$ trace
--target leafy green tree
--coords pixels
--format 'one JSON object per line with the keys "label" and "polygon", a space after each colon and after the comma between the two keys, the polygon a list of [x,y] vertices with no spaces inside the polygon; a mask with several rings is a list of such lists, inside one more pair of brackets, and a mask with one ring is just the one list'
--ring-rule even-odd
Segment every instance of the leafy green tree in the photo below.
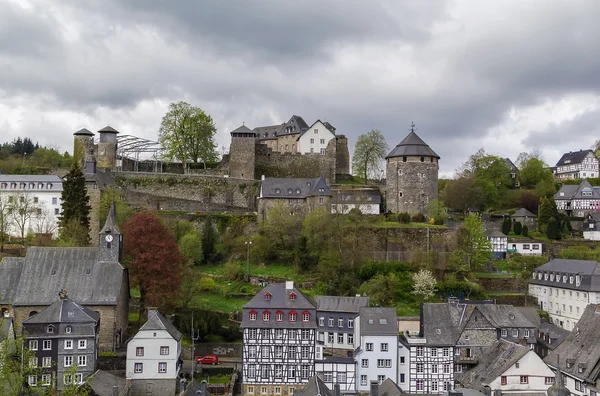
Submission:
{"label": "leafy green tree", "polygon": [[419,296],[425,301],[429,299],[434,295],[437,282],[435,277],[431,271],[425,269],[421,269],[418,273],[413,274],[413,294]]}
{"label": "leafy green tree", "polygon": [[[35,387],[30,387],[27,385],[29,376],[37,376],[41,375],[41,367],[29,364],[35,356],[35,351],[29,350],[25,337],[19,335],[14,339],[10,338],[6,338],[0,346],[0,394],[4,396],[11,396],[38,395]],[[4,318],[0,318],[0,328],[3,323]]]}
{"label": "leafy green tree", "polygon": [[308,247],[308,241],[306,236],[303,235],[298,238],[298,242],[295,251],[294,261],[296,268],[298,272],[307,272],[312,269],[318,258],[313,254],[311,252]]}
{"label": "leafy green tree", "polygon": [[358,176],[364,178],[365,184],[369,178],[378,180],[381,176],[382,163],[387,153],[388,147],[384,135],[378,130],[372,130],[359,136],[355,146],[352,162],[353,173]]}
{"label": "leafy green tree", "polygon": [[88,376],[83,383],[79,383],[74,380],[76,375],[78,372],[78,367],[75,363],[66,370],[64,375],[65,379],[64,380],[65,384],[61,394],[63,396],[89,396],[92,390],[89,382],[92,376]]}
{"label": "leafy green tree", "polygon": [[522,231],[522,226],[521,222],[518,222],[518,221],[514,223],[514,233],[517,235],[521,235]]}
{"label": "leafy green tree", "polygon": [[306,238],[307,249],[315,254],[319,254],[328,248],[328,244],[330,240],[332,232],[332,219],[330,214],[323,208],[317,208],[306,215],[302,225],[302,237]]}
{"label": "leafy green tree", "polygon": [[216,127],[212,117],[207,114],[201,109],[182,101],[177,103],[171,103],[168,111],[162,120],[159,132],[159,139],[161,144],[165,151],[165,157],[170,160],[179,160],[183,162],[184,166],[189,163],[198,164],[201,160],[206,168],[206,162],[213,162],[217,160],[218,156],[214,136],[216,132]]}
{"label": "leafy green tree", "polygon": [[462,227],[463,231],[458,234],[462,236],[458,246],[466,253],[468,266],[471,271],[476,271],[482,268],[484,264],[490,260],[492,247],[490,242],[485,235],[485,226],[482,220],[475,214],[471,214],[465,218]]}
{"label": "leafy green tree", "polygon": [[86,230],[86,245],[89,244],[89,221],[90,209],[89,198],[87,194],[84,175],[78,165],[74,163],[63,181],[63,190],[61,195],[62,205],[62,211],[59,220],[61,239],[73,239],[72,236],[64,235],[67,230],[67,224],[72,223],[80,224],[81,228]]}
{"label": "leafy green tree", "polygon": [[546,235],[549,239],[560,240],[562,237],[559,224],[557,219],[555,217],[551,217],[548,222],[547,224]]}
{"label": "leafy green tree", "polygon": [[178,244],[181,254],[187,259],[188,263],[196,265],[200,265],[203,261],[203,257],[202,239],[200,233],[195,230],[192,230],[186,234],[180,239]]}
{"label": "leafy green tree", "polygon": [[536,158],[530,158],[522,162],[519,172],[519,181],[521,186],[530,189],[535,187],[537,183],[544,179],[546,171],[551,173],[544,162]]}
{"label": "leafy green tree", "polygon": [[468,260],[467,253],[463,250],[457,249],[452,251],[448,262],[448,265],[454,275],[458,278],[463,278],[468,277],[469,273]]}
{"label": "leafy green tree", "polygon": [[211,218],[207,218],[204,223],[202,231],[201,245],[202,249],[202,255],[205,262],[211,263],[216,252],[217,234]]}
{"label": "leafy green tree", "polygon": [[451,181],[446,188],[444,196],[444,203],[446,207],[465,213],[470,208],[474,207],[478,208],[483,206],[485,203],[485,197],[480,186],[476,186],[473,178],[469,177],[461,177]]}
{"label": "leafy green tree", "polygon": [[558,219],[558,211],[554,199],[550,198],[542,197],[540,200],[540,209],[538,215],[538,225],[543,229],[549,222],[551,218]]}
{"label": "leafy green tree", "polygon": [[[300,217],[292,215],[284,203],[278,202],[268,210],[266,219],[262,222],[262,231],[270,240],[274,249],[278,255],[284,255],[293,252],[302,229]],[[288,259],[293,259],[293,257],[288,257]]]}
{"label": "leafy green tree", "polygon": [[510,217],[505,217],[503,222],[502,224],[501,231],[506,235],[508,235],[510,233],[512,226],[512,222]]}
{"label": "leafy green tree", "polygon": [[429,202],[428,209],[428,217],[435,219],[440,219],[444,222],[448,217],[448,209],[444,204],[442,200],[434,199]]}
{"label": "leafy green tree", "polygon": [[365,293],[369,296],[371,302],[376,305],[383,306],[389,306],[393,305],[395,295],[399,285],[399,280],[395,273],[389,273],[385,274],[378,274],[362,285],[359,289],[360,294]]}

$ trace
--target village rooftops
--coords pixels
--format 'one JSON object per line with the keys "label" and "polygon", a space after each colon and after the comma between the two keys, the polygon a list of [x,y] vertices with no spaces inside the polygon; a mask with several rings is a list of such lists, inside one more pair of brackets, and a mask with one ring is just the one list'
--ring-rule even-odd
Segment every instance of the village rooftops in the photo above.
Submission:
{"label": "village rooftops", "polygon": [[61,297],[38,313],[26,319],[22,324],[36,324],[59,323],[90,323],[97,324],[100,318],[100,314],[80,305],[64,295],[66,297]]}
{"label": "village rooftops", "polygon": [[146,322],[139,330],[140,331],[164,330],[168,332],[176,341],[180,341],[182,337],[182,333],[167,319],[159,312],[156,309],[150,316]]}
{"label": "village rooftops", "polygon": [[395,308],[379,307],[361,307],[359,312],[360,320],[360,334],[365,336],[370,335],[381,336],[394,335],[398,335],[396,312]]}
{"label": "village rooftops", "polygon": [[578,164],[582,162],[587,156],[590,152],[593,153],[593,150],[588,149],[582,150],[563,154],[563,155],[556,164],[555,167],[557,167],[574,164]]}
{"label": "village rooftops", "polygon": [[296,199],[303,199],[312,196],[332,196],[331,192],[325,181],[326,180],[321,177],[313,179],[309,178],[267,178],[261,181],[260,188],[260,198],[273,198]]}
{"label": "village rooftops", "polygon": [[590,260],[554,259],[536,268],[532,274],[532,278],[529,282],[532,284],[584,291],[600,291],[600,264],[598,261]]}

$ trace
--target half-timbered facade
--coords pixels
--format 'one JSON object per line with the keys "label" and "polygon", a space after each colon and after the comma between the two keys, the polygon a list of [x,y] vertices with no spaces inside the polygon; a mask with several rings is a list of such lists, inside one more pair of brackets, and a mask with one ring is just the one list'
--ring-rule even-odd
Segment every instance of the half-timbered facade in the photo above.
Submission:
{"label": "half-timbered facade", "polygon": [[243,394],[265,394],[292,395],[295,389],[302,388],[315,373],[316,335],[316,304],[301,293],[290,280],[286,282],[269,284],[248,303],[244,306],[242,323],[243,335],[243,371],[242,376]]}
{"label": "half-timbered facade", "polygon": [[600,187],[591,185],[585,178],[579,185],[572,185],[564,184],[554,196],[554,199],[558,210],[564,211],[569,215],[575,217],[584,217],[587,212],[596,212],[600,210]]}
{"label": "half-timbered facade", "polygon": [[356,389],[356,366],[354,358],[350,357],[345,357],[327,356],[320,358],[317,352],[317,359],[315,362],[315,371],[317,375],[329,389],[333,390],[335,385],[339,385],[340,391],[342,393],[354,393]]}
{"label": "half-timbered facade", "polygon": [[556,165],[556,176],[559,180],[568,179],[593,178],[599,176],[599,162],[593,150],[588,149],[574,152],[565,153],[559,160]]}

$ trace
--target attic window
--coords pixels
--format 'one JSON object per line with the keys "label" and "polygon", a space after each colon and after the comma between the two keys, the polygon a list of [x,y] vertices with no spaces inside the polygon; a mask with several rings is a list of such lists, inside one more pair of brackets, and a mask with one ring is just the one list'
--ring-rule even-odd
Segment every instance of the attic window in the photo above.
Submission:
{"label": "attic window", "polygon": [[307,186],[309,187],[313,184],[311,182],[307,182]]}
{"label": "attic window", "polygon": [[51,272],[51,275],[55,275],[56,274],[56,270],[54,267]]}
{"label": "attic window", "polygon": [[510,314],[509,317],[512,321],[513,320],[515,319],[515,315],[514,314]]}
{"label": "attic window", "polygon": [[92,271],[88,268],[87,270],[86,268],[86,274],[88,274],[88,276],[91,272]]}
{"label": "attic window", "polygon": [[281,189],[280,188],[276,188],[275,191],[276,194],[280,194],[281,193]]}
{"label": "attic window", "polygon": [[265,300],[270,301],[271,297],[271,295],[268,291],[266,294],[265,292],[264,298]]}
{"label": "attic window", "polygon": [[436,329],[436,334],[440,335],[441,333],[441,329],[437,328],[439,329]]}
{"label": "attic window", "polygon": [[287,194],[293,194],[293,191],[290,187],[287,192],[289,193]]}
{"label": "attic window", "polygon": [[373,324],[374,323],[373,319],[369,319],[368,322],[369,324]]}
{"label": "attic window", "polygon": [[54,333],[54,327],[53,325],[49,325],[48,327],[47,325],[46,332],[49,333]]}
{"label": "attic window", "polygon": [[74,311],[68,311],[68,316],[69,318],[73,318],[74,316]]}
{"label": "attic window", "polygon": [[68,334],[70,334],[72,330],[73,329],[69,326],[68,325],[65,329],[65,333]]}
{"label": "attic window", "polygon": [[301,190],[300,189],[296,189],[296,193],[298,196],[301,192]]}
{"label": "attic window", "polygon": [[296,295],[296,294],[292,292],[289,296],[290,300],[295,301],[297,296]]}
{"label": "attic window", "polygon": [[379,323],[380,325],[384,325],[387,324],[387,319],[383,318],[381,319],[379,319]]}

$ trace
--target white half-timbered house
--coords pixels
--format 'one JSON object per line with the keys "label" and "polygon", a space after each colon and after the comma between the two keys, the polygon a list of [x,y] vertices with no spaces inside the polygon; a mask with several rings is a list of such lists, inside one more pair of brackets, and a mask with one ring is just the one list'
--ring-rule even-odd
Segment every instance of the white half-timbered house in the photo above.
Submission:
{"label": "white half-timbered house", "polygon": [[556,176],[559,180],[566,179],[594,178],[599,176],[599,162],[593,150],[588,149],[574,152],[565,153],[559,160],[556,165]]}
{"label": "white half-timbered house", "polygon": [[356,390],[360,392],[367,392],[370,388],[371,381],[377,381],[380,385],[388,378],[396,379],[398,371],[397,367],[398,347],[398,334],[396,314],[395,308],[370,307],[362,307],[359,312],[355,325],[357,348],[355,354],[357,378]]}
{"label": "white half-timbered house", "polygon": [[558,210],[564,211],[571,216],[576,217],[584,217],[586,213],[600,211],[600,187],[592,186],[587,180],[583,179],[579,185],[563,185],[554,196],[554,199]]}
{"label": "white half-timbered house", "polygon": [[294,390],[303,387],[315,373],[316,335],[316,305],[294,286],[292,280],[287,282],[269,284],[248,303],[244,306],[242,323],[243,335],[243,356],[242,391],[244,395],[266,394],[293,395]]}

